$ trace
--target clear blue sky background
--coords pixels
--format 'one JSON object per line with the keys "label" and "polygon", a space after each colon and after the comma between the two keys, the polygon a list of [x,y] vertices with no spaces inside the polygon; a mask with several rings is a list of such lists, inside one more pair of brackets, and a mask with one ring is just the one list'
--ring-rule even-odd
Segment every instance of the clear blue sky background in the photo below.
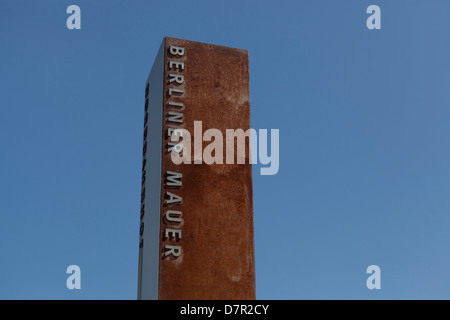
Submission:
{"label": "clear blue sky background", "polygon": [[[313,0],[293,1],[86,1],[0,1],[0,299],[136,299],[144,84],[164,35],[250,50],[252,128],[280,129],[280,172],[274,176],[259,176],[259,166],[254,166],[254,200],[257,294],[258,299],[387,299],[450,298],[450,18],[450,1]],[[67,290],[65,268],[73,263],[82,267],[82,290]],[[82,30],[66,29],[66,8],[73,3],[82,7]],[[382,7],[382,30],[368,31],[366,8],[373,3]],[[381,267],[381,290],[366,289],[366,268],[373,263]]]}

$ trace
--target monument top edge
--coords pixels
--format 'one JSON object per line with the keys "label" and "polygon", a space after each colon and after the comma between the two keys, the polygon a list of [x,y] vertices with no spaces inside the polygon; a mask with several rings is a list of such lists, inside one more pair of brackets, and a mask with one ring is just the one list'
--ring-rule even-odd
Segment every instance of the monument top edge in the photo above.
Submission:
{"label": "monument top edge", "polygon": [[232,50],[242,51],[242,53],[244,53],[248,55],[248,50],[244,49],[226,46],[208,43],[204,42],[196,41],[185,39],[178,38],[174,37],[166,36],[163,38],[163,42],[169,40],[183,41],[185,42],[194,43],[211,46],[216,47],[220,47],[228,49],[234,49]]}

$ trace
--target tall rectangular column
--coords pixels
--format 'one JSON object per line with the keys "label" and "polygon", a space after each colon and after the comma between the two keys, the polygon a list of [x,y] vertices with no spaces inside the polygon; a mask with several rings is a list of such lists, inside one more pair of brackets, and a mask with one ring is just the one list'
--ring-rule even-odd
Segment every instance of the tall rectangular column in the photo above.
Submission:
{"label": "tall rectangular column", "polygon": [[[249,69],[248,51],[167,37],[163,41],[146,84],[145,97],[144,136],[142,180],[138,299],[255,299],[255,290],[252,172],[248,139],[243,150],[236,146],[250,131]],[[175,164],[172,157],[174,151],[183,157],[183,163]]]}

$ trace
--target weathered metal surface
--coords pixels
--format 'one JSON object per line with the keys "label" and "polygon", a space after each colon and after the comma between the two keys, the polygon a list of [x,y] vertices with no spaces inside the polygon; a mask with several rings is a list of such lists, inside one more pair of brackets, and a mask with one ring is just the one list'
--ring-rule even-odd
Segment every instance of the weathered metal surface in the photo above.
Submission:
{"label": "weathered metal surface", "polygon": [[[180,128],[187,129],[192,135],[192,162],[194,162],[194,139],[200,139],[194,130],[194,121],[202,121],[202,131],[212,128],[219,129],[223,135],[223,158],[225,163],[225,141],[226,129],[241,129],[245,131],[250,128],[249,76],[248,51],[173,38],[165,38],[164,76],[162,130],[161,169],[161,192],[159,245],[160,251],[158,286],[158,299],[255,299],[254,237],[253,222],[252,166],[249,162],[249,151],[246,147],[246,164],[232,164],[174,164],[168,151],[170,139],[167,133],[169,128],[176,129]],[[170,172],[183,175],[178,180],[168,179]],[[211,142],[203,141],[202,150]],[[174,185],[173,181],[179,181],[181,185]],[[172,251],[168,248],[180,248]],[[167,217],[176,219],[168,221]]]}

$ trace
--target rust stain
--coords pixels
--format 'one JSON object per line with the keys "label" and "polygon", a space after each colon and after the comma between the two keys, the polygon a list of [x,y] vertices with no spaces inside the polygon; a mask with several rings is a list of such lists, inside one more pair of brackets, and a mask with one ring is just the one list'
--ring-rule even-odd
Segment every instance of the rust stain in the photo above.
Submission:
{"label": "rust stain", "polygon": [[[255,299],[254,233],[253,227],[252,167],[248,162],[249,155],[246,147],[246,164],[185,164],[175,165],[165,150],[170,138],[163,134],[162,173],[169,171],[182,172],[182,187],[172,192],[184,198],[182,204],[178,205],[176,210],[181,210],[183,215],[182,237],[178,243],[182,248],[182,255],[176,259],[163,258],[164,245],[168,243],[164,236],[166,226],[163,222],[163,216],[167,208],[164,204],[164,191],[161,198],[161,215],[160,244],[161,256],[159,270],[159,299]],[[168,65],[171,59],[184,63],[185,69],[177,73],[184,75],[184,82],[176,87],[185,92],[179,97],[167,96],[167,88],[174,85],[165,80],[164,109],[169,99],[184,103],[183,123],[178,126],[194,133],[194,121],[203,121],[203,132],[209,128],[218,128],[225,137],[226,129],[250,129],[249,69],[248,51],[173,38],[165,38],[166,53],[165,62],[165,79],[169,79],[170,72]],[[172,58],[169,51],[170,46],[184,47],[186,53],[181,57]],[[171,126],[163,119],[163,133]],[[203,141],[203,148],[209,143]],[[163,182],[161,188],[165,191]],[[165,108],[163,114],[168,113]]]}

